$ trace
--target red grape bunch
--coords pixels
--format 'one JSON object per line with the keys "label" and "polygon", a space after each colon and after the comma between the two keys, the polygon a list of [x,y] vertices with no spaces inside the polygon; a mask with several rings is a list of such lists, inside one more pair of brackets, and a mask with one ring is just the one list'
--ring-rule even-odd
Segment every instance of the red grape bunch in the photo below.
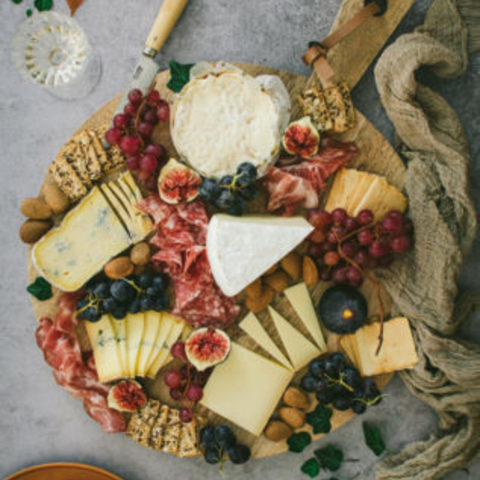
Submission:
{"label": "red grape bunch", "polygon": [[187,362],[186,358],[184,342],[178,341],[171,346],[171,353],[174,358],[186,362],[178,369],[171,369],[166,372],[164,376],[164,382],[170,389],[170,395],[173,400],[180,402],[185,406],[180,411],[179,415],[182,422],[187,423],[193,419],[193,411],[192,407],[202,399],[203,395],[203,388],[211,372],[211,369],[200,372]]}
{"label": "red grape bunch", "polygon": [[308,220],[315,228],[309,238],[310,242],[309,253],[316,261],[318,266],[321,280],[326,281],[332,280],[338,284],[347,284],[357,288],[362,284],[366,271],[378,267],[390,265],[394,258],[394,254],[405,253],[413,244],[413,223],[399,211],[391,210],[381,222],[376,222],[373,213],[369,210],[363,210],[355,217],[350,217],[344,209],[337,208],[330,212],[316,209],[308,211]]}
{"label": "red grape bunch", "polygon": [[128,102],[124,109],[124,113],[120,113],[114,116],[113,125],[106,133],[105,137],[109,144],[118,145],[127,158],[127,168],[138,173],[138,178],[144,183],[149,190],[156,190],[158,172],[165,162],[165,148],[161,145],[152,143],[151,137],[154,129],[158,122],[169,122],[169,104],[161,98],[158,91],[152,90],[144,96],[138,88],[128,92]]}

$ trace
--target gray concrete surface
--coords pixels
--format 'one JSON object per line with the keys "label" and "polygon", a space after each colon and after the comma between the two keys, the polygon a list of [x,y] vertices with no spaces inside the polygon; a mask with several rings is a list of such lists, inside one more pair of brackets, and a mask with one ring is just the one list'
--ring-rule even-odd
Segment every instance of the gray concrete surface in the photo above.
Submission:
{"label": "gray concrete surface", "polygon": [[[82,101],[64,102],[39,89],[20,80],[9,61],[9,43],[32,0],[24,0],[20,7],[7,0],[1,0],[0,5],[0,66],[0,144],[2,161],[0,175],[0,225],[1,239],[0,260],[0,372],[0,475],[4,476],[24,467],[49,461],[70,461],[85,462],[109,469],[129,480],[145,480],[218,478],[217,471],[200,460],[181,460],[139,447],[122,435],[107,436],[84,412],[80,403],[57,386],[34,341],[35,321],[25,289],[26,247],[17,239],[17,230],[22,220],[18,209],[22,198],[36,194],[48,165],[59,147],[77,127],[102,104],[118,92],[127,80],[161,0],[86,0],[76,16],[102,57],[103,77],[94,92]],[[261,63],[303,74],[308,73],[300,58],[307,41],[325,36],[342,0],[192,0],[165,49],[165,56],[182,62],[223,59]],[[384,403],[315,444],[321,447],[331,442],[343,447],[347,459],[358,460],[345,463],[335,476],[340,480],[350,479],[358,473],[361,480],[373,479],[376,457],[364,446],[361,430],[361,419],[376,421],[385,433],[386,442],[390,450],[398,450],[410,442],[426,438],[436,430],[436,415],[420,401],[411,396],[397,376],[388,387]],[[473,160],[471,170],[472,188],[478,206],[480,201],[480,88],[480,59],[477,55],[465,76],[452,81],[439,81],[425,72],[421,73],[423,80],[442,93],[457,110],[469,137]],[[287,454],[260,461],[253,461],[241,468],[226,465],[226,478],[276,480],[302,478],[299,467],[314,452],[311,446],[302,454]],[[356,104],[391,141],[394,130],[380,106],[371,68],[354,91]],[[477,242],[460,278],[460,285],[480,292],[480,249]],[[430,0],[418,0],[393,37],[410,30],[421,23]],[[467,471],[460,471],[447,476],[449,480],[480,479],[480,466],[478,462]],[[479,337],[478,314],[472,317],[462,334],[471,338]],[[56,0],[56,10],[65,10],[64,1]],[[331,478],[324,472],[318,479]]]}

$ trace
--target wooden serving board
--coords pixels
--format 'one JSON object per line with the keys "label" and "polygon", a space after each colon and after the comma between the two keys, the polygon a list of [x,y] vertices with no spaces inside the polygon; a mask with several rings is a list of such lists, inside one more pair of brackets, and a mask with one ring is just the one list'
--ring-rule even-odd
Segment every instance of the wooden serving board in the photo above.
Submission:
{"label": "wooden serving board", "polygon": [[[336,72],[338,78],[347,79],[352,89],[415,0],[390,0],[388,12],[379,19],[369,19],[361,28],[330,51],[328,55],[328,60]],[[356,127],[338,138],[343,141],[354,141],[359,148],[359,152],[349,166],[385,176],[390,183],[400,188],[403,184],[405,168],[401,160],[387,141],[361,113],[357,111],[358,119]],[[236,64],[251,75],[276,74],[282,79],[291,95],[292,103],[292,118],[298,117],[297,94],[317,80],[313,76],[309,78],[272,68],[250,64]],[[235,427],[239,440],[250,444],[253,458],[260,458],[281,453],[287,450],[286,442],[273,443],[262,436],[257,438],[242,430]],[[109,123],[120,95],[107,103],[89,118],[79,129],[94,128]],[[272,306],[287,318],[307,337],[309,336],[283,295],[278,295]],[[55,317],[58,296],[62,293],[54,290],[54,298],[41,303],[33,298],[33,309],[38,320],[43,316]],[[362,7],[363,0],[345,0],[333,28],[343,23]],[[234,340],[268,357],[254,342],[247,338],[235,324],[227,330]],[[378,303],[373,289],[366,281],[361,289],[369,304],[369,315],[378,314]],[[154,139],[166,147],[170,155],[176,155],[167,130],[164,126],[156,129]],[[174,94],[165,87],[170,75],[166,70],[157,76],[156,86],[164,99],[172,100]],[[338,428],[355,416],[350,410],[345,412],[335,410],[331,420],[332,430]],[[165,402],[169,400],[160,376],[149,385],[149,391]],[[267,313],[263,312],[258,316],[274,339],[281,345]],[[339,349],[338,335],[325,333],[330,352]],[[311,293],[316,304],[329,284],[322,282]],[[29,255],[28,264],[28,280],[33,281],[37,274]],[[381,389],[388,383],[392,375],[377,376],[377,383]],[[390,302],[387,294],[383,291],[382,296],[388,315]],[[224,420],[209,412],[208,419],[219,422]],[[296,376],[294,382],[298,382],[304,372],[299,372]],[[313,435],[316,440],[324,435]],[[238,320],[243,319],[243,311]]]}

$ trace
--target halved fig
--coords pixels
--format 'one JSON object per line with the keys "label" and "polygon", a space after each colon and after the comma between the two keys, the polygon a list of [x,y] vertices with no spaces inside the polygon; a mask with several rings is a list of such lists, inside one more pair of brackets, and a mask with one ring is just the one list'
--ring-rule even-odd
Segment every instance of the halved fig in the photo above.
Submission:
{"label": "halved fig", "polygon": [[147,401],[147,396],[141,384],[133,380],[123,380],[111,387],[109,391],[107,400],[109,409],[111,408],[121,412],[134,412],[143,407]]}
{"label": "halved fig", "polygon": [[185,343],[185,350],[188,361],[199,371],[203,371],[224,361],[229,353],[231,342],[229,337],[223,330],[212,328],[201,328],[192,332]]}
{"label": "halved fig", "polygon": [[171,158],[167,164],[161,169],[158,181],[158,189],[161,199],[165,202],[171,204],[178,204],[192,201],[198,196],[200,187],[202,180],[199,174],[190,168],[176,160]]}
{"label": "halved fig", "polygon": [[316,154],[318,150],[320,139],[320,135],[318,131],[311,121],[310,117],[306,116],[289,124],[283,135],[282,142],[283,146],[287,153],[293,155],[297,155],[303,158],[307,158]]}

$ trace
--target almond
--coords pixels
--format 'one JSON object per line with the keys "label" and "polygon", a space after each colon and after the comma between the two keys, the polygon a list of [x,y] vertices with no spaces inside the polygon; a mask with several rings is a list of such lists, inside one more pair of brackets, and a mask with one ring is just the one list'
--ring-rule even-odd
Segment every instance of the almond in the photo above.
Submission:
{"label": "almond", "polygon": [[259,277],[253,282],[245,288],[245,291],[248,297],[255,299],[259,298],[263,292],[262,287],[261,278]]}
{"label": "almond", "polygon": [[277,271],[265,277],[264,278],[264,282],[272,288],[278,293],[282,292],[288,287],[289,281],[288,277],[286,273],[282,271]]}
{"label": "almond", "polygon": [[281,264],[284,271],[291,277],[293,281],[298,282],[301,277],[301,258],[299,254],[295,252],[292,252],[282,259]]}
{"label": "almond", "polygon": [[24,243],[34,243],[42,237],[51,227],[51,223],[47,221],[37,220],[26,220],[21,226],[19,232],[20,237]]}
{"label": "almond", "polygon": [[294,407],[302,409],[306,409],[310,406],[310,402],[309,398],[303,391],[298,388],[294,386],[288,387],[283,396],[283,400],[285,404],[291,407]]}
{"label": "almond", "polygon": [[308,256],[304,256],[302,260],[303,279],[306,285],[310,287],[315,286],[318,282],[319,278],[317,266],[312,258]]}
{"label": "almond", "polygon": [[145,242],[141,242],[135,245],[134,245],[130,252],[130,259],[133,264],[138,266],[142,266],[147,264],[150,260],[151,256],[150,246]]}
{"label": "almond", "polygon": [[109,261],[105,266],[104,269],[105,274],[111,279],[118,279],[126,277],[134,272],[134,266],[133,264],[128,256],[121,256]]}
{"label": "almond", "polygon": [[254,313],[258,313],[264,310],[273,300],[275,296],[275,291],[269,286],[265,286],[260,296],[256,298],[247,297],[245,304],[250,311]]}
{"label": "almond", "polygon": [[279,262],[277,262],[268,269],[264,274],[265,275],[269,275],[277,271],[279,267]]}
{"label": "almond", "polygon": [[25,198],[22,202],[20,208],[21,212],[25,217],[36,220],[44,220],[49,219],[52,215],[52,210],[45,202],[38,198]]}
{"label": "almond", "polygon": [[48,181],[44,183],[42,189],[42,193],[46,203],[51,209],[55,214],[63,213],[69,208],[70,202],[68,198],[53,181]]}
{"label": "almond", "polygon": [[264,432],[265,437],[272,441],[277,442],[284,440],[290,437],[294,433],[291,427],[282,421],[274,420],[269,422]]}
{"label": "almond", "polygon": [[289,425],[294,428],[300,428],[305,424],[306,420],[306,416],[305,412],[293,407],[281,407],[278,412],[281,418]]}

